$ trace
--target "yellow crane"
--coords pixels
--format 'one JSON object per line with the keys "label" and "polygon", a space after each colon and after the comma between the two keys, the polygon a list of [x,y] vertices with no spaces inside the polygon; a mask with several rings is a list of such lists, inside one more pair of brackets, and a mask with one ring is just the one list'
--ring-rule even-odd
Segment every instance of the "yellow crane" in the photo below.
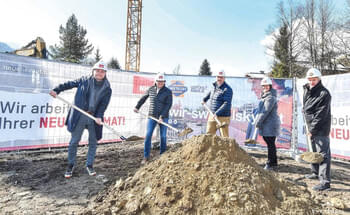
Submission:
{"label": "yellow crane", "polygon": [[128,0],[127,24],[126,37],[126,43],[125,66],[125,70],[139,72],[140,70],[140,55],[141,37],[141,33],[142,11],[142,0]]}

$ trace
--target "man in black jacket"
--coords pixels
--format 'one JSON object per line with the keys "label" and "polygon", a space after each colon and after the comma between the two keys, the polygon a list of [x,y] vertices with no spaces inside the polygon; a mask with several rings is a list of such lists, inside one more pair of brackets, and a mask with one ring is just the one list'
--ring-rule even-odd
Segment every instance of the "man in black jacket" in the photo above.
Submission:
{"label": "man in black jacket", "polygon": [[331,162],[330,141],[329,136],[331,124],[331,96],[328,90],[322,85],[321,79],[321,72],[314,68],[308,70],[306,77],[308,79],[308,83],[304,87],[303,106],[303,110],[305,117],[306,122],[306,126],[308,126],[309,133],[306,135],[310,136],[312,149],[314,152],[318,152],[323,155],[324,159],[320,164],[312,164],[311,166],[312,174],[306,176],[306,178],[313,179],[320,179],[320,184],[313,187],[313,190],[321,191],[330,189],[330,166]]}
{"label": "man in black jacket", "polygon": [[[146,92],[140,99],[134,109],[134,112],[138,112],[141,107],[148,98],[150,98],[149,115],[166,123],[168,123],[169,115],[169,111],[172,105],[172,91],[165,86],[165,77],[163,73],[158,73],[155,79],[155,84],[149,88]],[[155,120],[149,118],[147,124],[147,131],[145,140],[144,145],[144,158],[141,164],[143,164],[149,160],[151,147],[151,141],[154,129],[157,124]],[[167,128],[165,125],[159,124],[160,128],[160,154],[166,151],[166,138]]]}

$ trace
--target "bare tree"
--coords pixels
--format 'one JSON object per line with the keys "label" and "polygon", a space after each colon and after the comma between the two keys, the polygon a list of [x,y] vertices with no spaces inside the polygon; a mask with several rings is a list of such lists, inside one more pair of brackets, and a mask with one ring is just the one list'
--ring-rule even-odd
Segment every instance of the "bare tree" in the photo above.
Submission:
{"label": "bare tree", "polygon": [[336,70],[335,58],[337,57],[337,53],[336,53],[333,40],[334,40],[334,36],[335,26],[333,11],[334,13],[334,7],[330,1],[331,0],[320,0],[320,3],[318,9],[319,13],[318,11],[319,16],[318,20],[320,28],[320,61],[319,63],[322,70],[323,70],[327,64],[327,66],[329,70]]}
{"label": "bare tree", "polygon": [[305,50],[307,50],[309,54],[309,58],[308,60],[311,64],[312,68],[317,66],[317,58],[318,54],[317,51],[318,41],[316,29],[316,8],[315,1],[313,0],[307,0],[305,1],[304,12],[304,20],[303,24],[305,25],[306,35],[306,40],[304,40],[305,46]]}
{"label": "bare tree", "polygon": [[310,63],[310,66],[319,68],[322,70],[328,71],[330,73],[336,69],[336,59],[339,54],[336,49],[335,33],[336,27],[334,10],[334,6],[330,0],[320,0],[317,2],[314,0],[305,0],[304,13],[304,22],[306,34],[305,45],[305,53],[309,53],[306,58]]}
{"label": "bare tree", "polygon": [[287,0],[287,6],[285,7],[282,0],[278,5],[278,18],[280,22],[280,26],[286,26],[288,34],[289,42],[288,49],[289,73],[291,77],[300,76],[300,73],[304,73],[300,69],[295,67],[295,63],[297,62],[299,57],[303,50],[303,42],[300,36],[301,27],[302,25],[302,20],[303,8],[298,2],[291,0]]}

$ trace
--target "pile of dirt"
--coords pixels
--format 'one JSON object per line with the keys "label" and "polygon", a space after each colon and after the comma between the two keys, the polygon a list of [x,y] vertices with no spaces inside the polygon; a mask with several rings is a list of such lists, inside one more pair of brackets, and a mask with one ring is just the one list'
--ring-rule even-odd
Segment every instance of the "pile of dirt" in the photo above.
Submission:
{"label": "pile of dirt", "polygon": [[263,170],[233,139],[207,135],[200,135],[184,141],[183,146],[172,152],[165,153],[158,159],[149,163],[138,170],[135,175],[124,180],[120,179],[108,191],[101,202],[91,210],[85,211],[84,214],[291,214],[313,214],[317,206],[312,199],[310,194],[305,187],[295,185],[276,177],[274,173]]}

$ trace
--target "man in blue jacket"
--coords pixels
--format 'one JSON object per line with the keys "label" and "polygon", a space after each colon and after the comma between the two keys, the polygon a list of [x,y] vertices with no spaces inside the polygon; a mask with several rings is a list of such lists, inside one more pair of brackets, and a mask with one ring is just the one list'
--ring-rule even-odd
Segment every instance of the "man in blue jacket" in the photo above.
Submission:
{"label": "man in blue jacket", "polygon": [[[172,105],[172,91],[165,86],[165,78],[164,73],[158,73],[155,79],[155,84],[148,89],[138,102],[133,111],[137,113],[141,107],[148,98],[150,99],[149,105],[149,115],[166,123],[168,123],[169,115],[169,111]],[[158,123],[154,119],[149,118],[147,122],[147,131],[145,140],[144,145],[144,158],[142,164],[146,163],[150,159],[151,141],[154,129]],[[166,144],[166,138],[167,128],[165,125],[159,124],[160,128],[160,154],[164,153],[167,147]]]}
{"label": "man in blue jacket", "polygon": [[92,71],[92,75],[89,77],[82,77],[74,81],[69,81],[60,85],[53,89],[50,93],[51,96],[56,97],[61,92],[73,88],[77,88],[74,100],[74,104],[81,109],[87,112],[97,118],[95,121],[84,115],[72,108],[70,110],[67,117],[66,123],[68,131],[71,132],[71,139],[69,143],[68,154],[68,167],[65,173],[65,178],[69,178],[72,176],[74,167],[76,163],[77,146],[81,139],[82,134],[85,128],[87,128],[89,133],[89,145],[86,163],[86,168],[89,175],[93,176],[97,175],[93,168],[93,164],[96,152],[97,145],[97,141],[102,138],[102,127],[103,117],[110,100],[112,92],[109,82],[106,77],[107,67],[105,63],[101,60],[94,65]]}
{"label": "man in blue jacket", "polygon": [[231,88],[225,81],[225,75],[224,71],[220,71],[216,77],[216,82],[213,83],[213,90],[208,93],[203,99],[202,104],[206,103],[209,99],[210,109],[214,115],[213,118],[210,114],[207,123],[207,128],[206,133],[214,135],[217,129],[217,123],[214,118],[215,116],[221,124],[226,124],[226,126],[220,128],[220,132],[223,137],[229,137],[229,128],[231,113],[231,107],[233,92]]}

